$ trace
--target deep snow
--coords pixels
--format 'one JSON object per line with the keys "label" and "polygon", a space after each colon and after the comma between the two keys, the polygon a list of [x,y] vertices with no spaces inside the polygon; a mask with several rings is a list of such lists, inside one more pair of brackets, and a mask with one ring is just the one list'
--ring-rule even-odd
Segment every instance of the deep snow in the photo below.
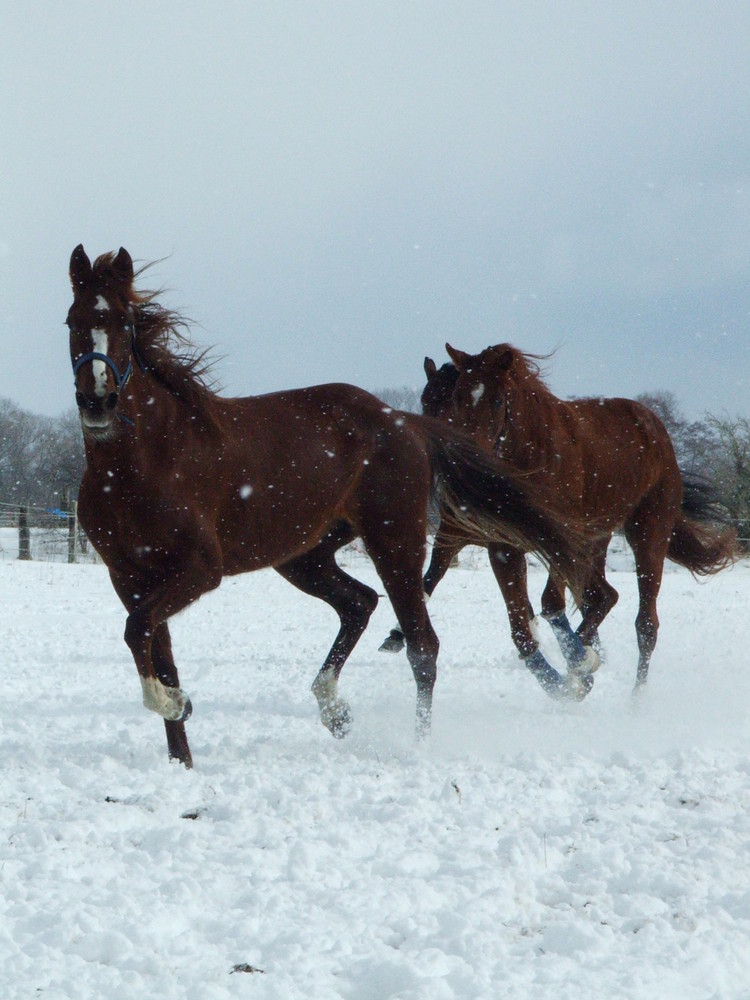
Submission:
{"label": "deep snow", "polygon": [[[414,686],[405,657],[376,652],[393,619],[385,598],[342,675],[341,690],[353,706],[355,729],[338,743],[320,726],[309,686],[337,628],[333,612],[266,571],[230,580],[171,623],[176,657],[196,711],[188,729],[196,765],[192,773],[167,762],[162,722],[140,706],[140,685],[122,637],[124,616],[103,567],[0,561],[2,728],[0,787],[0,998],[92,998],[443,1000],[458,998],[750,998],[750,746],[748,644],[749,567],[743,563],[702,584],[670,567],[660,597],[661,633],[646,694],[634,700],[636,581],[627,555],[614,553],[610,577],[622,598],[601,630],[607,655],[589,699],[578,705],[549,701],[515,657],[501,600],[483,553],[472,549],[446,578],[430,604],[442,644],[431,741],[413,743]],[[348,553],[346,560],[361,579],[376,579],[365,557]],[[531,569],[532,597],[537,598],[545,577],[539,567]]]}

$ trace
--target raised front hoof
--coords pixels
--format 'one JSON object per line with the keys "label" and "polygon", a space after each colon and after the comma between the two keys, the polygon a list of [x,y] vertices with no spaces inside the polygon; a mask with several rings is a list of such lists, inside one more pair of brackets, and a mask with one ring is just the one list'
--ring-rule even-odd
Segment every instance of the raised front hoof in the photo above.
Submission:
{"label": "raised front hoof", "polygon": [[379,648],[379,651],[397,653],[403,650],[405,646],[405,642],[403,634],[398,630],[393,629],[384,641]]}
{"label": "raised front hoof", "polygon": [[594,673],[599,669],[601,661],[598,652],[591,646],[587,646],[583,648],[585,649],[584,656],[570,666],[571,672],[581,677],[590,675]]}
{"label": "raised front hoof", "polygon": [[182,723],[186,722],[191,717],[193,710],[192,702],[189,697],[185,694],[185,703],[182,712],[178,718],[170,721]]}
{"label": "raised front hoof", "polygon": [[346,737],[352,729],[353,721],[351,711],[347,703],[339,701],[333,705],[323,709],[320,716],[322,724],[330,731],[334,738],[338,739],[342,739]]}

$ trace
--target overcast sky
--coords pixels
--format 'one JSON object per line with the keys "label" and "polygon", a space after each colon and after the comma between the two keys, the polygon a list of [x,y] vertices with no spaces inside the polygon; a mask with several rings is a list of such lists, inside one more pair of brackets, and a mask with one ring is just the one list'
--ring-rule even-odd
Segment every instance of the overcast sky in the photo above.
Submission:
{"label": "overcast sky", "polygon": [[165,301],[195,319],[194,340],[223,356],[216,369],[227,393],[246,394],[342,379],[371,389],[422,384],[424,355],[443,363],[445,341],[470,352],[507,340],[531,352],[558,351],[546,369],[558,395],[630,395],[653,390],[673,391],[686,415],[750,413],[750,2],[741,2],[428,2],[133,2],[30,1],[0,4],[0,394],[37,413],[59,414],[74,404],[64,319],[71,299],[66,269],[73,246],[82,241],[91,257],[124,245],[138,262],[166,258],[150,273],[149,286],[169,286]]}

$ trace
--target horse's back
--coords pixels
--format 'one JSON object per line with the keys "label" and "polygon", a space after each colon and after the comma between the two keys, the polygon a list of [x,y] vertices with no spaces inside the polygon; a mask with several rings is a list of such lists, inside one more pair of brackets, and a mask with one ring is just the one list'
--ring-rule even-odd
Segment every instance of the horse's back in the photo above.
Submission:
{"label": "horse's back", "polygon": [[635,400],[624,398],[615,397],[611,398],[590,398],[575,400],[565,405],[570,415],[568,426],[572,435],[593,452],[601,455],[604,459],[608,456],[615,461],[632,453],[639,453],[643,459],[650,454],[664,462],[674,461],[674,451],[670,437],[663,423],[654,411]]}

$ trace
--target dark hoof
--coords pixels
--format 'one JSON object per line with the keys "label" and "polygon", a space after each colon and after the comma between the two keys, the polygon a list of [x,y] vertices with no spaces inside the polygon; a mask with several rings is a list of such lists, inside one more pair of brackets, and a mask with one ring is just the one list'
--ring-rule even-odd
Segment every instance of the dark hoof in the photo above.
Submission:
{"label": "dark hoof", "polygon": [[405,642],[403,633],[396,629],[393,629],[384,641],[379,648],[379,651],[383,651],[395,653],[399,652],[405,648]]}
{"label": "dark hoof", "polygon": [[181,752],[169,752],[169,761],[175,761],[182,765],[187,769],[193,769],[193,762],[190,750],[188,748],[187,752],[179,751]]}
{"label": "dark hoof", "polygon": [[183,711],[178,719],[172,721],[183,723],[187,721],[191,717],[193,709],[192,704],[190,698],[186,696],[186,699]]}

